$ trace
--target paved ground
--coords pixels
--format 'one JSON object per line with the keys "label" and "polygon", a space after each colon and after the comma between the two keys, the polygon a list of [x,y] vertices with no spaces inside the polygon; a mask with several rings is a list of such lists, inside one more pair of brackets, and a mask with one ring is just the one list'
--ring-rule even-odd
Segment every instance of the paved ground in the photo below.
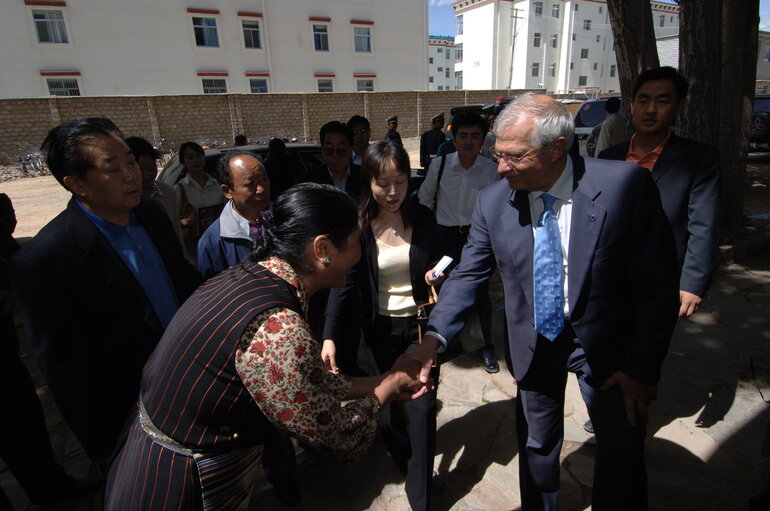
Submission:
{"label": "paved ground", "polygon": [[[748,497],[761,492],[770,477],[770,407],[761,401],[749,364],[753,358],[758,385],[770,399],[770,219],[752,219],[733,249],[724,249],[725,264],[718,272],[710,295],[699,314],[679,324],[667,359],[650,423],[647,459],[650,481],[650,510],[746,510]],[[460,356],[442,368],[435,468],[441,483],[433,508],[443,510],[507,510],[519,507],[514,412],[515,384],[504,366],[499,374],[487,375],[472,355]],[[302,464],[303,503],[298,509],[373,510],[408,510],[401,477],[378,439],[366,460],[349,465],[316,458]],[[590,509],[594,444],[592,437],[581,429],[587,417],[573,378],[569,379],[565,412],[565,442],[562,454],[562,496],[560,509],[567,511]],[[53,408],[45,386],[38,390],[46,408],[55,451],[72,474],[83,475],[89,470],[85,454]],[[763,218],[770,210],[770,164],[751,165],[746,212]],[[7,470],[0,471],[0,482],[17,509],[29,509],[28,501]],[[282,509],[269,490],[256,493],[252,509]],[[498,352],[503,366],[499,311],[496,318]],[[62,509],[97,509],[91,502],[81,502]],[[473,351],[473,342],[467,342],[468,351]]]}

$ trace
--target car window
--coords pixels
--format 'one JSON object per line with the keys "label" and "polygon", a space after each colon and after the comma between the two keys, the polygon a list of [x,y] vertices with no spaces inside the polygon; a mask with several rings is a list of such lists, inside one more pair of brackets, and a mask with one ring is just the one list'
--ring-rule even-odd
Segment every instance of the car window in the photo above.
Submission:
{"label": "car window", "polygon": [[320,150],[304,150],[296,152],[296,157],[298,157],[305,171],[312,169],[324,163]]}
{"label": "car window", "polygon": [[760,99],[754,99],[754,112],[770,112],[770,98],[764,98]]}
{"label": "car window", "polygon": [[605,101],[593,101],[591,102],[587,102],[582,105],[575,117],[575,127],[593,127],[602,122],[606,116],[604,108]]}

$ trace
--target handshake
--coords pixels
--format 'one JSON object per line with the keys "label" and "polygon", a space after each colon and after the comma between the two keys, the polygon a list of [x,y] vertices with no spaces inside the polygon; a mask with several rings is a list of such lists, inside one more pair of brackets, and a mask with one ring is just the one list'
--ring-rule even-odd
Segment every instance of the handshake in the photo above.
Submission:
{"label": "handshake", "polygon": [[416,399],[435,388],[435,382],[430,378],[424,382],[420,381],[421,365],[417,360],[412,358],[408,355],[401,355],[394,363],[390,370],[385,374],[381,384],[386,387],[391,398],[396,398],[400,400],[411,400]]}

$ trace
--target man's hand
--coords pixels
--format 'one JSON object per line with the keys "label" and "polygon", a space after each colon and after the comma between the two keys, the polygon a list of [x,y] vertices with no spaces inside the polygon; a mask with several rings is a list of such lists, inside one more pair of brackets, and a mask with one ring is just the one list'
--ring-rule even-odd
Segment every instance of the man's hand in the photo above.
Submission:
{"label": "man's hand", "polygon": [[680,289],[679,296],[680,294],[680,306],[678,318],[681,319],[692,316],[697,311],[702,299],[700,296]]}
{"label": "man's hand", "polygon": [[432,336],[425,336],[417,349],[409,355],[410,359],[417,360],[420,364],[420,371],[419,378],[420,382],[425,383],[429,382],[431,369],[434,364],[438,347],[440,345],[440,341],[436,338]]}
{"label": "man's hand", "polygon": [[331,339],[324,339],[321,354],[324,366],[326,370],[335,374],[339,374],[339,369],[336,363],[336,347],[335,342]]}
{"label": "man's hand", "polygon": [[651,403],[656,397],[657,386],[642,383],[635,380],[619,370],[609,377],[601,386],[602,391],[606,390],[616,385],[619,385],[624,399],[628,422],[632,426],[636,426],[637,412],[643,423],[648,420],[648,409]]}

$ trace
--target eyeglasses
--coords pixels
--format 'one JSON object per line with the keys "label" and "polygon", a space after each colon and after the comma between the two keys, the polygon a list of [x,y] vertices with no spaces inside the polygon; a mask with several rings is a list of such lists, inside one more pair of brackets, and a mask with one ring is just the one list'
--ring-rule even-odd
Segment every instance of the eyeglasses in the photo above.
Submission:
{"label": "eyeglasses", "polygon": [[323,154],[326,156],[330,157],[336,154],[338,156],[346,156],[348,153],[349,149],[345,148],[336,148],[326,147],[328,148],[323,148]]}
{"label": "eyeglasses", "polygon": [[359,135],[370,134],[370,129],[359,129],[357,130],[352,130],[353,134],[355,135]]}
{"label": "eyeglasses", "polygon": [[492,155],[498,160],[502,159],[510,168],[519,164],[526,158],[536,153],[545,147],[546,144],[539,146],[532,149],[519,156],[505,153],[498,152],[496,149],[492,148]]}

